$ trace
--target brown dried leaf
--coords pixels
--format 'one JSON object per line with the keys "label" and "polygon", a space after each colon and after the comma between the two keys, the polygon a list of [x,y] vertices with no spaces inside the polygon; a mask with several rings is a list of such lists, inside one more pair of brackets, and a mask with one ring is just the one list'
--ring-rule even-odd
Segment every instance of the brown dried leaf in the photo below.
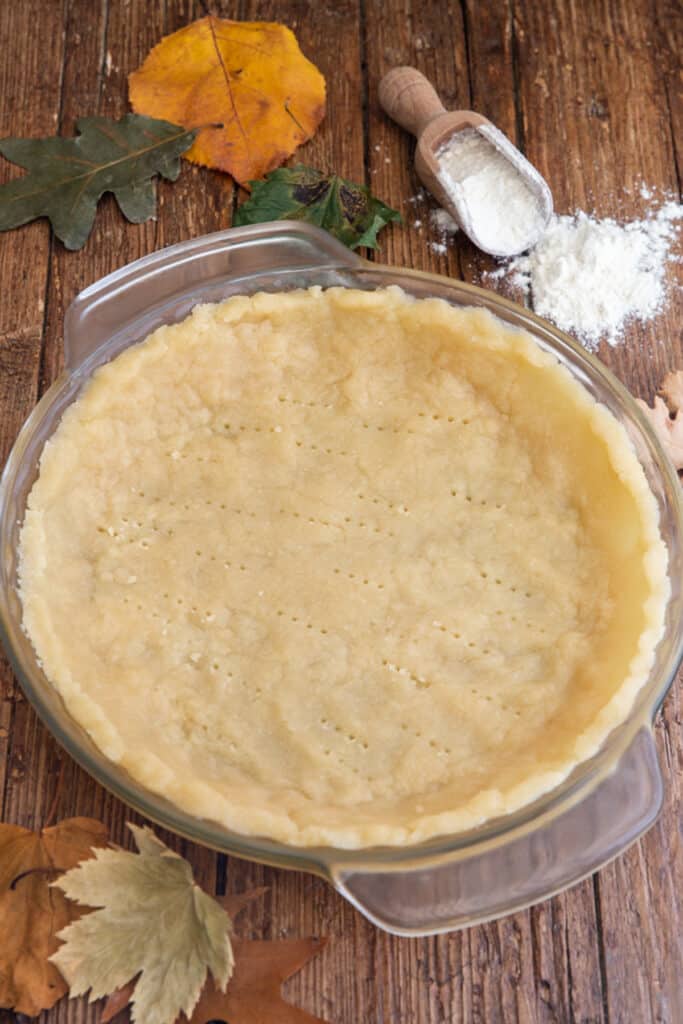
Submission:
{"label": "brown dried leaf", "polygon": [[683,412],[677,411],[675,416],[671,416],[666,403],[659,397],[654,398],[654,407],[650,407],[643,401],[639,399],[637,401],[643,411],[649,419],[665,451],[678,471],[683,469]]}
{"label": "brown dried leaf", "polygon": [[[198,1003],[189,1021],[183,1014],[178,1019],[177,1024],[208,1024],[212,1021],[228,1021],[232,1024],[326,1024],[319,1018],[315,1017],[283,1000],[280,989],[283,982],[299,970],[324,947],[327,941],[311,938],[300,940],[270,941],[249,941],[232,939],[235,958],[235,969],[226,992],[219,992],[212,978],[208,978]],[[130,1003],[135,985],[134,981],[109,997],[102,1011],[101,1024],[108,1024]],[[221,903],[233,918],[251,902],[265,893],[268,889],[258,888],[245,893],[223,897]]]}
{"label": "brown dried leaf", "polygon": [[[281,994],[281,984],[303,967],[324,948],[327,940],[310,938],[301,940],[259,941],[233,940],[235,970],[226,992],[222,994],[209,979],[188,1024],[209,1024],[213,1021],[227,1021],[231,1024],[325,1024],[323,1020],[285,1002]],[[177,1024],[186,1024],[186,1018],[180,1018]]]}
{"label": "brown dried leaf", "polygon": [[137,978],[123,987],[116,990],[108,996],[100,1018],[100,1024],[107,1024],[111,1021],[128,1006],[131,1001]]}
{"label": "brown dried leaf", "polygon": [[227,912],[233,921],[245,909],[247,905],[265,895],[268,891],[268,887],[257,887],[239,894],[228,894],[222,897],[217,898],[219,902]]}
{"label": "brown dried leaf", "polygon": [[48,959],[58,948],[56,933],[84,912],[49,885],[55,873],[70,869],[91,856],[92,848],[107,845],[107,831],[104,825],[92,819],[73,818],[38,833],[13,825],[0,825],[0,1006],[31,1016],[51,1007],[67,992],[67,986],[57,969]]}

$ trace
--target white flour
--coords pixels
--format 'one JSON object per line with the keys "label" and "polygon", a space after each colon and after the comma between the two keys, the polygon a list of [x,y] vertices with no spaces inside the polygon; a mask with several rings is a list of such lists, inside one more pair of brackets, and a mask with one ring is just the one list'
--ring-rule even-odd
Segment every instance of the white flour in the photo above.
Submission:
{"label": "white flour", "polygon": [[431,251],[437,254],[445,254],[448,248],[448,244],[452,238],[459,230],[458,225],[447,211],[440,208],[430,211],[430,224],[439,237],[439,241],[431,241],[428,243]]}
{"label": "white flour", "polygon": [[612,219],[597,220],[579,211],[574,216],[554,216],[542,239],[529,254],[517,257],[487,277],[494,280],[506,278],[526,291],[535,312],[551,320],[562,329],[577,336],[588,348],[594,349],[603,338],[613,345],[620,343],[624,326],[630,321],[648,321],[662,309],[666,295],[666,266],[676,237],[683,206],[670,200],[640,220],[622,224]]}
{"label": "white flour", "polygon": [[442,241],[448,239],[457,233],[458,229],[458,225],[447,211],[438,207],[430,212],[430,219],[432,226],[441,237]]}
{"label": "white flour", "polygon": [[511,255],[520,251],[543,229],[543,213],[535,196],[513,164],[476,129],[467,128],[455,133],[436,154],[439,170],[439,180],[457,208],[466,214],[479,242],[484,249]]}

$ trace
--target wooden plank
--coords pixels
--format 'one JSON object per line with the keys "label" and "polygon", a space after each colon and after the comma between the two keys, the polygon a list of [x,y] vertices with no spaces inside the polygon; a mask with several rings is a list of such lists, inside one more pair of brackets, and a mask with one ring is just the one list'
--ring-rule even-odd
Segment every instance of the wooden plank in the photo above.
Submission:
{"label": "wooden plank", "polygon": [[[65,309],[79,290],[105,273],[160,246],[229,224],[233,190],[221,177],[186,165],[179,184],[160,187],[158,219],[145,225],[129,225],[109,198],[101,204],[92,236],[82,251],[70,254],[57,242],[53,246],[40,386],[42,390],[52,382],[62,365],[61,331]],[[165,31],[176,29],[180,4],[153,11],[145,5],[111,5],[106,1],[97,5],[71,2],[68,12],[61,131],[72,132],[77,117],[97,113],[118,117],[126,111],[126,78]],[[52,801],[54,785],[63,763],[64,778],[54,810],[58,818],[79,814],[95,816],[108,824],[113,839],[126,846],[133,846],[125,822],[142,820],[100,787],[66,755],[60,752],[31,709],[23,700],[14,716],[4,818],[39,828]],[[191,858],[197,880],[211,891],[215,885],[216,854],[188,843],[164,831],[158,831],[165,842]],[[95,1024],[100,1010],[79,1000],[61,1003],[44,1018],[68,1024]]]}
{"label": "wooden plank", "polygon": [[[12,717],[13,701],[8,693],[3,686],[0,690],[0,794],[4,794],[7,770],[7,765],[10,745],[9,740]],[[11,674],[8,666],[3,666],[3,676]]]}
{"label": "wooden plank", "polygon": [[657,60],[663,80],[669,117],[669,128],[675,156],[676,172],[679,191],[681,187],[683,164],[683,91],[680,87],[680,59],[683,48],[683,21],[679,4],[674,0],[654,0],[654,28],[657,40]]}
{"label": "wooden plank", "polygon": [[[435,235],[426,222],[435,204],[428,200],[418,205],[419,213],[405,203],[405,196],[415,195],[419,186],[411,170],[412,142],[379,111],[376,98],[379,79],[392,66],[409,63],[419,68],[434,84],[447,108],[470,106],[490,118],[517,144],[524,145],[523,128],[516,104],[515,36],[509,6],[466,3],[461,10],[460,4],[394,5],[391,11],[380,5],[368,5],[367,17],[371,183],[378,194],[407,214],[405,228],[395,228],[389,241],[384,233],[382,257],[393,263],[432,270],[479,283],[482,273],[496,266],[494,261],[477,250],[461,236],[443,254],[429,250]],[[387,976],[384,1000],[398,1019],[471,1021],[548,1021],[569,1019],[602,1021],[602,1014],[595,906],[591,883],[587,883],[528,912],[454,936],[426,941],[420,958],[429,986],[406,987],[405,977],[417,975],[415,963]],[[387,946],[387,962],[406,955],[403,941],[382,937],[380,943]],[[581,943],[571,940],[581,934]]]}
{"label": "wooden plank", "polygon": [[[565,1012],[578,1020],[601,1019],[601,997],[595,909],[591,882],[586,882],[571,891],[530,910],[531,932],[527,935],[525,914],[508,919],[498,925],[500,945],[509,964],[508,975],[507,1010],[503,999],[501,1010],[505,1019],[515,1012],[522,1019],[555,1020]],[[521,112],[517,103],[518,45],[511,9],[506,5],[481,5],[470,2],[464,6],[464,28],[468,62],[470,106],[490,119],[524,151],[526,141]],[[480,283],[483,274],[496,263],[461,238],[458,242],[461,258],[461,272],[465,280]],[[537,989],[534,1006],[530,1005],[528,995],[519,985],[525,968],[534,971]],[[529,948],[530,939],[534,963],[524,965],[523,958]],[[568,942],[570,931],[583,936],[582,944]],[[511,995],[517,993],[510,1005]]]}
{"label": "wooden plank", "polygon": [[[511,6],[507,4],[481,5],[470,0],[463,5],[463,24],[468,62],[469,92],[470,108],[486,116],[523,151],[525,143],[517,97],[516,44]],[[465,280],[480,284],[484,273],[494,268],[495,261],[479,250],[463,236],[458,239],[462,275]]]}
{"label": "wooden plank", "polygon": [[[45,388],[61,367],[61,325],[66,307],[78,290],[113,268],[164,244],[229,225],[234,190],[225,176],[186,166],[177,184],[160,188],[159,217],[153,225],[126,225],[111,202],[104,202],[91,238],[82,252],[74,255],[56,248],[49,304],[48,331],[41,383]],[[125,78],[162,34],[175,30],[202,12],[182,1],[165,4],[165,11],[151,16],[144,4],[72,10],[78,25],[78,41],[73,30],[68,40],[74,59],[67,63],[64,118],[65,131],[71,130],[75,118],[85,111],[118,116],[125,110]],[[177,840],[162,832],[162,838],[189,857],[199,880],[208,887],[235,891],[270,883],[272,893],[248,909],[240,923],[241,934],[268,937],[332,932],[346,949],[347,962],[354,964],[358,931],[369,933],[372,929],[320,880],[297,874],[275,871],[229,859],[226,879],[215,877],[216,855],[193,844]],[[298,33],[303,49],[318,61],[327,75],[330,104],[350,111],[349,126],[362,124],[359,45],[346,48],[340,62],[336,41],[341,25],[351,29],[351,39],[359,40],[357,5],[351,3],[319,10],[313,17],[303,3],[289,6],[286,20]],[[332,1007],[348,1005],[348,1019],[362,1019],[365,1002],[358,998],[345,973],[333,973],[328,979],[327,957],[321,957],[289,985],[288,998],[314,1012],[332,1014]],[[139,820],[105,792],[68,759],[59,816],[83,812],[106,820],[116,841],[130,845],[123,823],[131,818]],[[11,806],[16,817],[38,803],[46,753],[52,743],[36,724],[32,711],[27,707],[17,736],[27,772],[11,786]],[[342,137],[329,120],[305,151],[305,160],[319,166],[341,168],[344,173],[363,179],[363,133]],[[276,5],[256,4],[240,12],[240,17],[267,18],[283,17]],[[73,1002],[64,1021],[95,1022],[97,1012]],[[61,1008],[46,1016],[57,1021],[63,1012]],[[82,75],[82,67],[90,68],[90,75]]]}
{"label": "wooden plank", "polygon": [[[141,225],[129,224],[120,213],[112,197],[105,197],[101,203],[92,233],[85,247],[78,254],[68,253],[60,246],[55,246],[53,281],[48,308],[48,326],[41,384],[45,388],[60,370],[62,362],[61,326],[66,308],[82,288],[115,269],[163,246],[228,226],[231,218],[233,189],[229,179],[183,161],[181,176],[175,184],[157,180],[158,209],[156,218]],[[161,37],[186,23],[188,5],[181,0],[172,0],[162,5],[107,3],[102,6],[77,4],[74,10],[73,42],[65,68],[65,89],[64,130],[71,131],[77,118],[87,112],[118,118],[127,112],[127,75],[139,66],[151,48]],[[83,62],[83,51],[88,53],[87,64]]]}
{"label": "wooden plank", "polygon": [[604,934],[605,967],[611,1019],[628,1021],[629,1006],[637,1007],[643,1021],[663,1022],[678,1021],[683,1015],[683,904],[679,883],[683,875],[683,854],[681,850],[681,808],[683,804],[683,761],[681,747],[681,679],[672,689],[657,723],[656,734],[665,788],[664,806],[657,822],[648,834],[622,857],[606,867],[597,877]]}
{"label": "wooden plank", "polygon": [[[43,331],[49,243],[49,228],[44,222],[0,235],[0,278],[3,301],[0,306],[0,457],[4,461],[20,427],[35,401]],[[54,3],[44,13],[43,28],[52,45],[45,54],[39,45],[30,46],[25,43],[34,37],[34,15],[26,5],[0,4],[0,37],[3,59],[0,63],[0,136],[17,135],[39,136],[54,133],[59,112],[63,47],[64,4]],[[8,665],[3,656],[0,662],[0,803],[3,807],[7,777],[16,769],[16,761],[8,768],[12,744],[11,738],[14,706],[21,701]],[[0,163],[0,182],[9,181],[23,172],[3,159]]]}
{"label": "wooden plank", "polygon": [[536,1019],[548,1023],[559,1020],[590,1022],[596,1024],[606,1019],[604,1012],[597,914],[592,881],[587,880],[550,900],[531,908],[530,913],[534,959],[533,968],[537,986]]}
{"label": "wooden plank", "polygon": [[[559,211],[570,211],[577,207],[624,218],[643,216],[647,205],[640,193],[641,183],[665,193],[678,189],[670,120],[673,86],[671,57],[676,20],[670,7],[659,18],[668,28],[661,34],[646,2],[623,4],[601,0],[587,7],[578,3],[516,4],[519,85],[527,153],[552,184]],[[668,799],[660,822],[638,846],[599,874],[596,888],[599,898],[598,928],[601,933],[604,982],[603,996],[610,1021],[676,1021],[683,1012],[683,993],[679,969],[683,952],[680,884],[683,862],[679,838],[680,812],[680,733],[673,694],[657,727],[658,744],[665,772]],[[683,365],[683,355],[677,328],[680,310],[673,293],[667,311],[652,324],[630,326],[620,347],[601,346],[600,356],[636,394],[650,394],[668,368]],[[663,60],[654,57],[667,37]],[[552,49],[538,43],[552,38]]]}
{"label": "wooden plank", "polygon": [[[237,891],[257,885],[269,885],[270,893],[240,918],[240,926],[256,937],[271,938],[320,934],[330,937],[329,949],[284,987],[288,1000],[332,1021],[369,1021],[384,1019],[371,1015],[375,980],[368,952],[372,947],[374,929],[321,880],[301,874],[270,869],[228,858],[226,890]],[[319,67],[327,82],[327,115],[314,138],[299,149],[294,159],[319,168],[336,171],[355,180],[364,181],[363,88],[361,73],[361,32],[359,6],[356,0],[311,4],[303,0],[293,0],[285,5],[277,0],[242,0],[238,6],[224,0],[210,6],[220,15],[247,20],[284,21],[296,34],[303,53]]]}
{"label": "wooden plank", "polygon": [[[57,779],[61,757],[54,742],[39,722],[32,709],[24,700],[17,705],[12,726],[10,761],[11,768],[6,784],[4,818],[31,827],[41,827],[45,813],[53,795],[47,781]],[[73,5],[67,5],[63,45],[64,66],[62,72],[63,100],[58,117],[50,127],[50,133],[71,131],[74,123],[69,111],[74,75],[74,54],[79,53],[79,73],[77,77],[81,90],[89,90],[86,103],[78,113],[92,112],[92,94],[97,91],[97,81],[83,68],[101,68],[103,59],[101,53],[105,13],[100,4],[76,11]],[[44,353],[49,354],[54,331],[53,322],[54,294],[63,291],[57,270],[60,250],[64,255],[62,244],[52,241],[49,247],[51,256],[45,316],[45,336]],[[32,31],[23,38],[36,41],[30,50],[31,56],[37,48],[37,40]],[[69,791],[73,797],[77,787]],[[20,62],[21,53],[15,59]]]}
{"label": "wooden plank", "polygon": [[[119,266],[164,245],[229,224],[233,188],[214,175],[185,163],[177,184],[159,183],[157,219],[139,226],[127,223],[111,198],[102,202],[91,237],[82,251],[74,255],[55,245],[41,385],[47,387],[63,363],[61,327],[66,307],[81,288]],[[72,131],[75,120],[86,111],[119,118],[127,109],[127,75],[141,63],[149,49],[167,32],[175,30],[184,19],[180,4],[168,4],[155,11],[140,5],[128,8],[106,2],[96,7],[82,4],[73,9],[65,74],[64,131]],[[82,806],[94,802],[106,809],[114,840],[124,845],[133,845],[124,821],[141,820],[102,792],[84,772],[71,765],[73,780],[61,808],[63,814],[84,813]],[[185,855],[189,850],[198,880],[210,890],[215,886],[216,855],[210,851],[189,845],[168,833],[160,833],[165,842]],[[90,73],[83,74],[84,63]]]}
{"label": "wooden plank", "polygon": [[[639,193],[642,183],[662,193],[678,193],[667,92],[666,63],[654,58],[661,44],[648,2],[638,0],[628,4],[599,0],[589,6],[575,2],[545,4],[519,3],[516,15],[519,55],[519,86],[528,155],[552,184],[557,211],[572,212],[576,207],[602,215],[628,219],[642,216],[649,204]],[[681,304],[672,290],[667,311],[652,324],[630,326],[621,345],[613,348],[603,342],[599,355],[636,394],[650,394],[668,368],[683,361],[679,330]],[[553,39],[551,48],[538,46],[543,39]]]}
{"label": "wooden plank", "polygon": [[428,198],[420,199],[421,186],[413,167],[414,139],[387,118],[377,101],[380,78],[393,67],[405,64],[414,65],[432,81],[446,107],[467,106],[471,99],[461,3],[428,0],[424,3],[410,2],[389,5],[373,2],[367,4],[365,40],[368,83],[368,155],[369,183],[377,196],[402,213],[405,224],[392,226],[382,232],[378,257],[383,262],[461,276],[459,257],[455,248],[439,256],[428,245],[437,238],[429,225],[429,213],[436,205]]}

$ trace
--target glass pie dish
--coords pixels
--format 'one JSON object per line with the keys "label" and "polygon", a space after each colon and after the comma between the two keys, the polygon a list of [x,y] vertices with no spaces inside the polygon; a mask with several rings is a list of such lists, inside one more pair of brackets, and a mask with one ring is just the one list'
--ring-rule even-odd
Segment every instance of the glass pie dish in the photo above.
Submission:
{"label": "glass pie dish", "polygon": [[[677,476],[633,399],[597,360],[566,336],[532,314],[490,292],[448,278],[369,263],[320,230],[295,222],[282,222],[226,231],[195,239],[151,255],[112,274],[82,292],[67,311],[64,336],[65,369],[26,422],[9,457],[0,485],[0,536],[2,545],[0,619],[5,646],[25,693],[56,738],[81,765],[113,793],[151,819],[195,841],[225,852],[278,866],[316,872],[327,879],[375,924],[397,934],[420,935],[462,927],[519,909],[577,881],[623,850],[653,823],[662,801],[662,781],[652,734],[652,720],[674,676],[682,655],[683,506]],[[17,552],[20,529],[43,447],[55,430],[66,407],[75,400],[95,369],[163,324],[182,321],[197,303],[218,301],[236,294],[283,290],[314,285],[372,289],[395,284],[418,298],[437,296],[455,305],[485,307],[507,324],[527,330],[542,348],[552,352],[596,400],[606,405],[627,430],[659,507],[660,528],[668,550],[671,589],[665,628],[648,681],[641,690],[627,719],[613,731],[595,756],[579,765],[561,785],[520,810],[463,833],[445,835],[414,846],[358,849],[299,848],[260,837],[237,834],[209,820],[190,815],[140,785],[120,767],[107,760],[68,711],[43,672],[21,624],[22,612],[17,589]]]}

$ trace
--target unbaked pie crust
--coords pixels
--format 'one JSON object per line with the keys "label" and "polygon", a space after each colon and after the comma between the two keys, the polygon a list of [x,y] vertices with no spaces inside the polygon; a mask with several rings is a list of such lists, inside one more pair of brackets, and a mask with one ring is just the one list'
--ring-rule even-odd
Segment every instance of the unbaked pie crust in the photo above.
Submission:
{"label": "unbaked pie crust", "polygon": [[314,289],[259,295],[199,307],[182,323],[162,328],[97,371],[45,447],[21,533],[21,590],[25,625],[46,674],[106,756],[184,810],[242,832],[302,845],[409,844],[512,811],[556,785],[623,720],[650,669],[669,591],[655,500],[622,426],[527,335],[506,327],[483,310],[452,308],[440,299],[414,300],[398,290]]}

